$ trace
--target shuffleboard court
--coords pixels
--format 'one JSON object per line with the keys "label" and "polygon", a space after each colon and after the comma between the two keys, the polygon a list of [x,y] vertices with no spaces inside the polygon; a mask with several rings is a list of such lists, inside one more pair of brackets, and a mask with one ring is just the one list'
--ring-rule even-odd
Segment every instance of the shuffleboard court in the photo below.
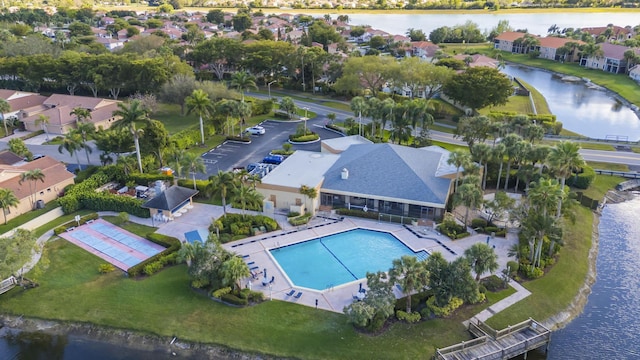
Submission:
{"label": "shuffleboard court", "polygon": [[164,250],[165,248],[127,231],[101,219],[99,219],[93,222],[85,224],[70,231],[64,232],[60,236],[78,246],[101,258],[119,268],[126,271],[133,266]]}

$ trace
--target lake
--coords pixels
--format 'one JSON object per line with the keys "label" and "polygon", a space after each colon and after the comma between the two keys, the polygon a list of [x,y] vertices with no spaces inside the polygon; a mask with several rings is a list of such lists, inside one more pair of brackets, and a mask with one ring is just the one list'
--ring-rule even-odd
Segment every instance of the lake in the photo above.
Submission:
{"label": "lake", "polygon": [[[431,31],[439,27],[463,24],[467,21],[472,21],[478,25],[480,29],[489,31],[498,24],[499,20],[507,20],[513,29],[527,29],[531,34],[543,35],[547,34],[547,30],[554,24],[561,28],[571,27],[575,28],[605,26],[610,23],[623,27],[627,25],[634,26],[640,24],[640,12],[633,12],[627,13],[615,12],[579,13],[570,11],[566,13],[466,13],[454,14],[450,13],[436,14],[349,14],[350,24],[355,25],[370,25],[374,28],[394,34],[406,34],[409,28],[420,29],[428,35]],[[332,14],[333,19],[339,14]]]}
{"label": "lake", "polygon": [[557,120],[562,122],[564,128],[592,138],[613,139],[635,141],[640,141],[640,119],[629,107],[624,105],[609,92],[588,87],[585,82],[567,82],[547,71],[515,65],[507,65],[502,71],[507,74],[521,79],[531,85],[544,96],[550,108],[551,112],[557,116]]}

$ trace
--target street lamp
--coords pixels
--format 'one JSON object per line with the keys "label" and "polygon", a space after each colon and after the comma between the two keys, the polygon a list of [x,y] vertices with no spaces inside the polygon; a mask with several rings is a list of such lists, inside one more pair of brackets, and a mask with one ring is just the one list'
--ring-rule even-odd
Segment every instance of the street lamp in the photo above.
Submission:
{"label": "street lamp", "polygon": [[270,294],[270,302],[272,299],[272,285],[270,282],[269,286]]}
{"label": "street lamp", "polygon": [[276,80],[274,80],[268,83],[268,94],[270,101],[271,99],[271,93],[270,86],[274,83],[278,81]]}

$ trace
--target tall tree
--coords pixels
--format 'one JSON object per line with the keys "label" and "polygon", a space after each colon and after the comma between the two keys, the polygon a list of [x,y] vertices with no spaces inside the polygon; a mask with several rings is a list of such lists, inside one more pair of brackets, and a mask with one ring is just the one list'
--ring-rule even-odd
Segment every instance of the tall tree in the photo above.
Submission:
{"label": "tall tree", "polygon": [[262,199],[262,195],[252,188],[241,183],[233,189],[233,196],[235,201],[240,204],[242,211],[243,218],[247,208],[249,206],[255,207],[260,206]]}
{"label": "tall tree", "polygon": [[477,110],[491,105],[493,106],[504,105],[513,92],[513,88],[511,82],[507,76],[501,73],[496,69],[483,66],[478,67],[472,67],[461,73],[454,75],[444,87],[444,93],[452,99],[459,103],[472,109]]}
{"label": "tall tree", "polygon": [[231,79],[231,87],[235,87],[241,92],[242,98],[242,102],[244,102],[244,95],[245,91],[252,90],[257,90],[257,86],[255,81],[255,77],[247,72],[242,71],[234,73]]}
{"label": "tall tree", "polygon": [[91,163],[89,156],[93,149],[88,145],[89,137],[95,133],[95,125],[90,122],[83,122],[77,123],[75,131],[80,134],[81,138],[82,138],[83,144],[82,148],[84,148],[87,160],[87,164],[90,165]]}
{"label": "tall tree", "polygon": [[447,160],[447,164],[456,166],[456,170],[455,187],[457,190],[458,185],[460,170],[463,166],[464,167],[471,162],[471,157],[469,153],[462,150],[456,149],[451,151]]}
{"label": "tall tree", "polygon": [[70,113],[70,115],[72,115],[76,117],[76,125],[78,125],[81,123],[91,119],[91,114],[90,110],[79,107],[75,107]]}
{"label": "tall tree", "polygon": [[464,221],[465,227],[468,223],[469,210],[474,210],[482,204],[483,198],[483,193],[481,189],[478,181],[471,181],[467,182],[463,181],[463,183],[460,187],[456,189],[454,196],[454,204],[461,204],[465,206],[465,217]]}
{"label": "tall tree", "polygon": [[36,126],[40,125],[45,133],[46,135],[46,141],[49,141],[49,135],[47,125],[49,124],[50,120],[49,116],[43,115],[45,114],[40,114],[36,120],[35,119],[35,124]]}
{"label": "tall tree", "polygon": [[0,207],[3,211],[4,220],[5,226],[7,223],[7,211],[12,207],[17,208],[20,202],[18,198],[15,195],[13,191],[5,188],[0,188]]}
{"label": "tall tree", "polygon": [[183,157],[181,162],[181,166],[186,169],[192,174],[193,184],[194,190],[197,190],[196,183],[196,173],[202,173],[206,172],[206,167],[202,159],[198,154],[190,152],[186,152]]}
{"label": "tall tree", "polygon": [[[0,278],[4,279],[17,272],[31,259],[33,250],[37,248],[37,236],[31,231],[20,228],[17,228],[13,236],[0,238]],[[19,274],[20,280],[22,280],[22,273]]]}
{"label": "tall tree", "polygon": [[[557,143],[555,147],[551,149],[548,160],[552,170],[561,181],[561,189],[564,193],[566,180],[574,171],[575,171],[586,164],[579,152],[580,146],[576,143],[569,141],[562,141]],[[561,214],[562,202],[561,198],[557,205],[557,209],[556,218],[559,218]]]}
{"label": "tall tree", "polygon": [[498,257],[493,249],[486,244],[481,242],[473,244],[470,248],[465,250],[464,255],[473,270],[476,274],[476,281],[479,281],[482,274],[488,271],[492,273],[496,271],[499,266],[497,261]]}
{"label": "tall tree", "polygon": [[411,313],[411,292],[425,288],[428,284],[428,276],[429,274],[425,266],[425,263],[420,261],[414,256],[405,255],[398,259],[393,260],[392,268],[389,270],[389,274],[391,283],[398,283],[402,288],[403,294],[407,295],[406,308],[406,313]]}
{"label": "tall tree", "polygon": [[80,134],[74,131],[69,131],[63,138],[61,143],[58,148],[59,153],[63,154],[63,150],[67,151],[71,156],[76,155],[76,159],[80,170],[82,169],[79,159],[78,152],[83,148],[90,151],[85,143],[84,143]]}
{"label": "tall tree", "polygon": [[352,99],[350,105],[351,109],[354,113],[355,116],[358,116],[359,122],[358,121],[359,128],[358,135],[362,136],[362,114],[367,112],[367,103],[365,99],[363,97],[357,96]]}
{"label": "tall tree", "polygon": [[114,111],[113,115],[122,118],[113,126],[117,128],[128,128],[130,133],[133,137],[139,169],[142,174],[143,171],[140,150],[139,138],[143,133],[142,129],[137,129],[136,124],[141,123],[145,124],[149,122],[148,112],[144,107],[139,100],[133,100],[128,106],[124,103],[118,103],[118,110]]}
{"label": "tall tree", "polygon": [[[299,190],[299,193],[305,196],[305,202],[304,204],[305,208],[305,212],[308,211],[307,202],[307,198],[311,199],[313,202],[313,199],[317,197],[318,193],[316,189],[312,187],[306,185],[302,185]],[[312,211],[313,213],[313,208]]]}
{"label": "tall tree", "polygon": [[492,147],[484,142],[482,143],[478,143],[473,145],[471,151],[473,160],[478,161],[483,168],[482,181],[482,189],[484,190],[486,187],[487,170],[487,166],[488,162],[492,156]]}
{"label": "tall tree", "polygon": [[234,289],[240,289],[240,280],[251,275],[249,268],[245,261],[241,257],[234,256],[222,263],[220,269],[220,273],[222,276],[222,281],[223,285],[228,286],[230,285],[234,287]]}
{"label": "tall tree", "polygon": [[234,188],[237,184],[237,180],[232,173],[228,172],[219,171],[216,175],[209,177],[210,184],[209,185],[211,189],[210,193],[214,194],[215,193],[219,194],[222,200],[224,216],[226,217],[226,200],[229,190]]}
{"label": "tall tree", "polygon": [[195,112],[199,116],[199,120],[201,136],[201,143],[204,147],[205,140],[204,139],[204,133],[203,116],[210,116],[213,111],[213,105],[210,100],[207,94],[203,90],[197,89],[185,100],[187,109],[187,113]]}
{"label": "tall tree", "polygon": [[45,175],[41,169],[35,169],[24,172],[20,176],[19,185],[26,181],[29,183],[30,193],[30,199],[31,209],[35,208],[36,201],[37,187],[37,182],[39,181],[43,183],[45,179]]}

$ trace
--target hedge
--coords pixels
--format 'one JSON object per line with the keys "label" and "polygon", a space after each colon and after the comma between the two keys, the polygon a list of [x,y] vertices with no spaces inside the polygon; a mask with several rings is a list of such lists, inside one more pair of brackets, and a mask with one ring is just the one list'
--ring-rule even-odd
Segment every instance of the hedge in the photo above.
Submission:
{"label": "hedge", "polygon": [[581,189],[587,189],[592,183],[595,180],[596,174],[593,168],[589,166],[584,166],[581,173],[578,174],[567,179],[569,185]]}
{"label": "hedge", "polygon": [[248,300],[236,296],[230,293],[222,295],[220,299],[224,302],[229,303],[235,305],[244,306],[248,305]]}
{"label": "hedge", "polygon": [[248,143],[252,142],[250,137],[238,136],[228,136],[227,135],[226,140],[230,141],[234,141]]}
{"label": "hedge", "polygon": [[128,276],[135,277],[144,272],[145,274],[150,275],[158,271],[168,264],[176,262],[177,256],[176,252],[180,250],[182,243],[177,238],[155,233],[148,233],[146,239],[150,241],[166,248],[165,250],[145,260],[138,264],[131,267],[127,270]]}
{"label": "hedge", "polygon": [[380,213],[371,211],[365,212],[361,210],[354,210],[343,208],[335,210],[338,215],[352,216],[378,220],[379,218],[379,214]]}
{"label": "hedge", "polygon": [[[205,192],[207,192],[207,188],[211,183],[211,181],[207,180],[196,180],[196,188],[199,192],[198,197],[203,197]],[[184,187],[192,189],[193,187],[193,179],[179,179],[178,181],[178,185]]]}
{"label": "hedge", "polygon": [[[78,226],[78,222],[74,220],[73,220],[59,226],[54,229],[54,235],[58,235],[64,232],[68,229],[72,227]],[[87,221],[91,220],[95,220],[99,218],[99,217],[97,213],[91,213],[80,218],[79,225],[84,225]]]}
{"label": "hedge", "polygon": [[292,142],[307,142],[317,140],[321,137],[317,134],[315,133],[311,133],[313,134],[299,136],[295,135],[290,135],[288,139]]}
{"label": "hedge", "polygon": [[110,181],[110,177],[104,172],[100,171],[90,177],[81,183],[76,185],[69,189],[63,197],[59,199],[59,203],[64,213],[69,214],[85,208],[97,211],[107,211],[126,212],[132,215],[145,218],[150,217],[149,210],[141,207],[144,202],[143,200],[126,196],[111,194],[107,192],[96,192],[95,190]]}
{"label": "hedge", "polygon": [[[184,129],[171,136],[171,142],[179,149],[183,150],[191,147],[201,142],[201,134],[200,130],[199,125],[195,125],[185,129]],[[214,126],[210,124],[205,124],[204,129],[205,139],[209,136],[215,135],[216,131]]]}
{"label": "hedge", "polygon": [[271,100],[264,100],[253,99],[249,100],[246,101],[251,104],[252,108],[252,116],[256,116],[268,114],[272,111],[274,104],[275,103]]}
{"label": "hedge", "polygon": [[308,214],[307,212],[307,214],[299,216],[289,218],[288,220],[291,225],[296,226],[303,225],[308,223],[311,217],[311,214]]}

